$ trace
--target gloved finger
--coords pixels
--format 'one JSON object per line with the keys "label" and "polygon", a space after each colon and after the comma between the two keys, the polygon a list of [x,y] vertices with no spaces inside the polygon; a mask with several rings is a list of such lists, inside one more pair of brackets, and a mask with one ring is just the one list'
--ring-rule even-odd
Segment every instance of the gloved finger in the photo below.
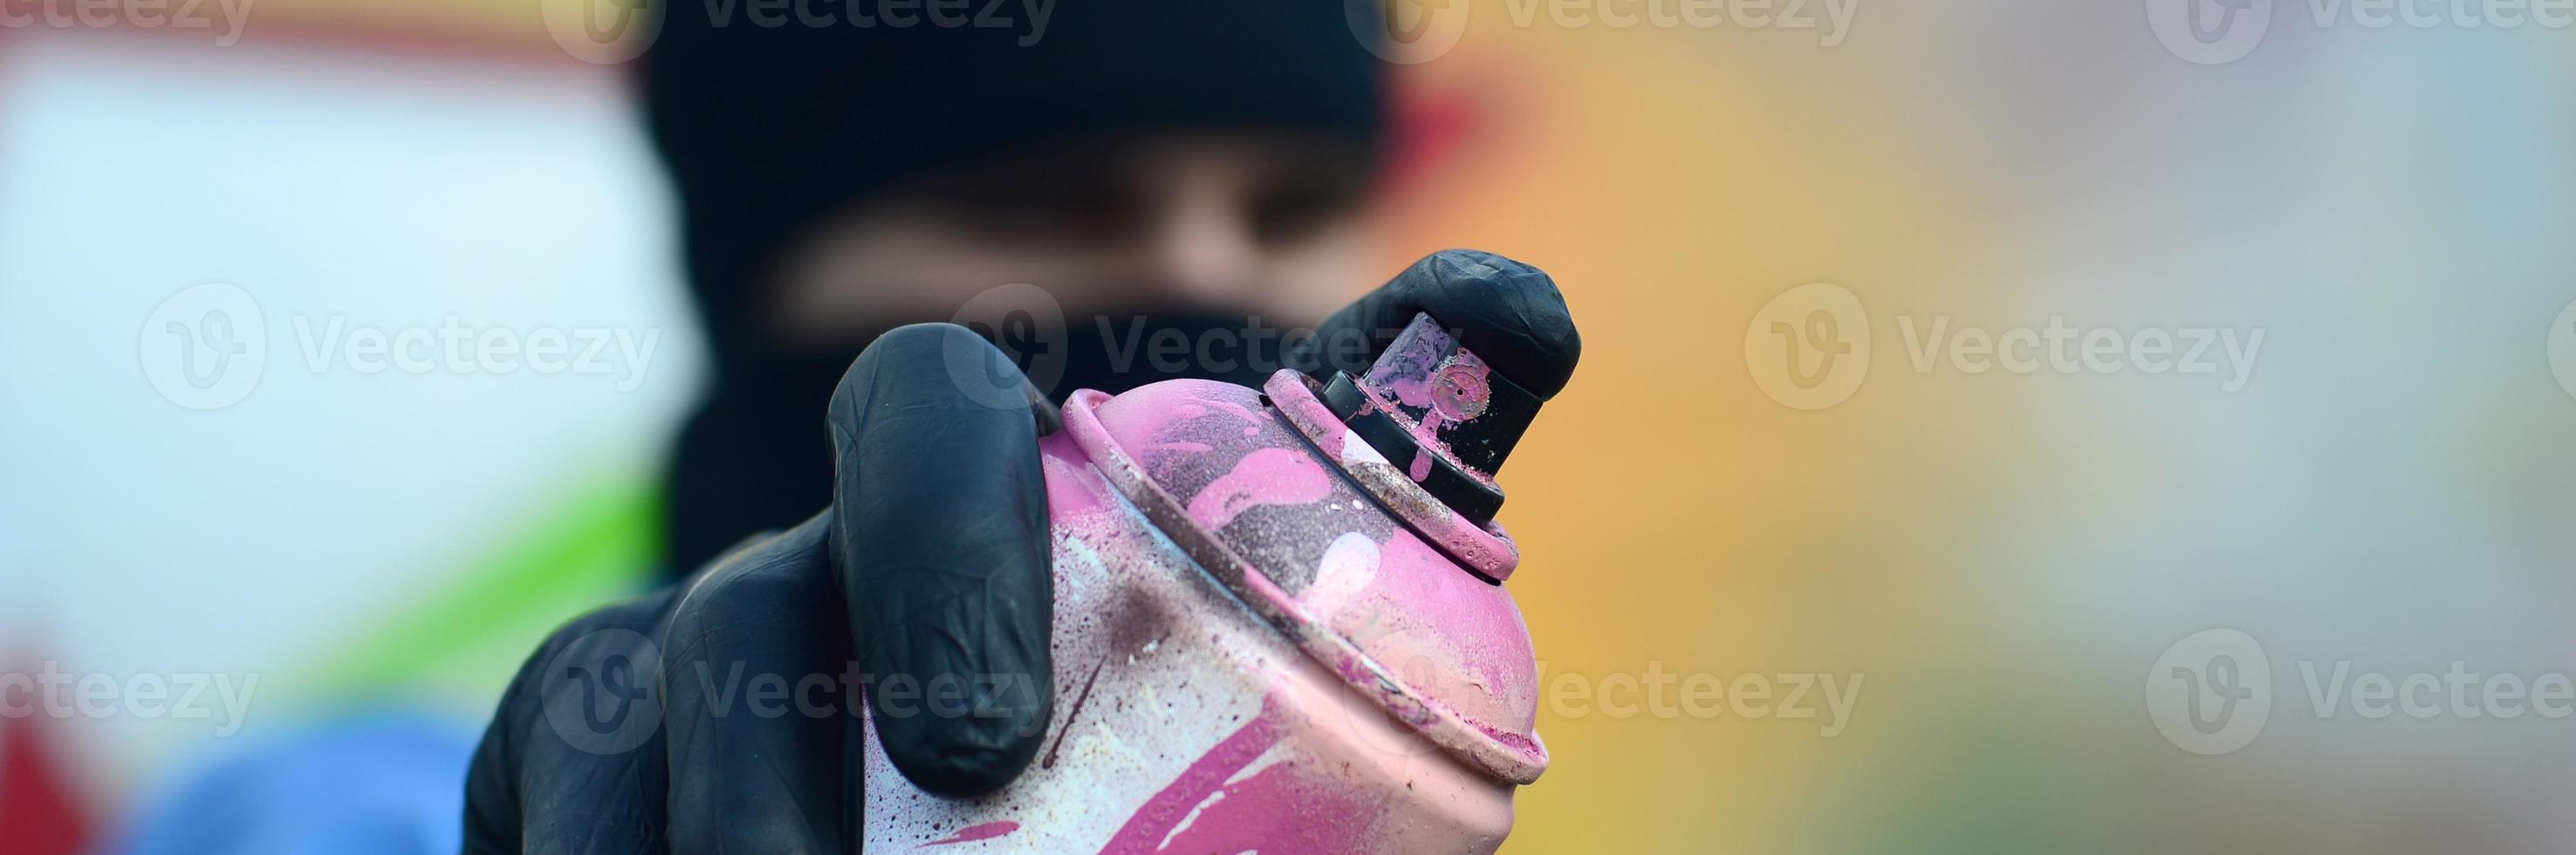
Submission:
{"label": "gloved finger", "polygon": [[825,547],[828,516],[819,514],[802,525],[731,553],[688,584],[662,638],[665,731],[669,764],[669,835],[672,852],[839,852],[855,827],[857,793],[844,791],[844,728],[855,732],[854,707],[849,705],[848,624]]}
{"label": "gloved finger", "polygon": [[859,356],[831,400],[829,419],[837,455],[830,548],[848,606],[858,661],[875,683],[867,698],[881,742],[895,766],[923,790],[950,796],[986,793],[1013,780],[1033,758],[1044,735],[1053,697],[1050,643],[1053,598],[1046,497],[1035,423],[1022,403],[1026,380],[1000,351],[961,326],[923,323],[886,333]]}
{"label": "gloved finger", "polygon": [[1580,358],[1581,342],[1562,295],[1551,278],[1538,268],[1488,252],[1454,249],[1427,255],[1378,288],[1328,318],[1298,350],[1293,364],[1322,379],[1337,370],[1363,376],[1377,357],[1418,313],[1428,313],[1494,369],[1543,401],[1563,390]]}
{"label": "gloved finger", "polygon": [[669,591],[596,611],[559,629],[524,665],[509,687],[469,768],[464,851],[471,853],[565,853],[658,851],[664,847],[666,762],[658,731],[659,707],[653,687],[658,628],[677,592]]}

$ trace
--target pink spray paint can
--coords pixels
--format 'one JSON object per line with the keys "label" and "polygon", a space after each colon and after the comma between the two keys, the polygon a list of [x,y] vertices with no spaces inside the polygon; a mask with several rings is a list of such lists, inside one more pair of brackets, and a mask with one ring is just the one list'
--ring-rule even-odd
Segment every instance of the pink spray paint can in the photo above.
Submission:
{"label": "pink spray paint can", "polygon": [[1539,400],[1496,373],[1423,315],[1402,332],[1364,379],[1342,373],[1326,384],[1283,370],[1257,390],[1215,381],[1167,380],[1114,397],[1085,389],[1063,407],[1064,428],[1041,442],[1052,522],[1056,614],[1052,647],[1058,698],[1040,759],[1004,791],[972,799],[947,799],[915,789],[891,764],[869,729],[865,775],[866,846],[877,851],[1183,853],[1493,852],[1512,828],[1514,788],[1537,780],[1549,758],[1535,730],[1538,672],[1527,628],[1505,587],[1519,554],[1491,517],[1502,502],[1490,476],[1537,411]]}

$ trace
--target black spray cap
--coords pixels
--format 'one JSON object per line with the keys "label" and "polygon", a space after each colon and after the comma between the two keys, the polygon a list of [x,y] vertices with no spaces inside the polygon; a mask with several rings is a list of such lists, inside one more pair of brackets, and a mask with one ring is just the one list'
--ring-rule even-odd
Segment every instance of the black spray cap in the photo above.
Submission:
{"label": "black spray cap", "polygon": [[1332,412],[1381,454],[1454,511],[1478,523],[1490,521],[1505,498],[1492,478],[1539,412],[1544,400],[1463,346],[1428,313],[1415,316],[1361,379],[1339,371],[1326,386],[1321,399]]}

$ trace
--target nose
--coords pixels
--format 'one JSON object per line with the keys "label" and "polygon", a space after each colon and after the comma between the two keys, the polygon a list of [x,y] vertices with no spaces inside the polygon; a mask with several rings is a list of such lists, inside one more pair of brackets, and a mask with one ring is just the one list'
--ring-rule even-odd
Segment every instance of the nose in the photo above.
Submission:
{"label": "nose", "polygon": [[1194,174],[1166,186],[1158,205],[1147,254],[1155,279],[1179,298],[1208,303],[1239,303],[1251,298],[1262,255],[1249,200],[1241,187],[1212,175]]}

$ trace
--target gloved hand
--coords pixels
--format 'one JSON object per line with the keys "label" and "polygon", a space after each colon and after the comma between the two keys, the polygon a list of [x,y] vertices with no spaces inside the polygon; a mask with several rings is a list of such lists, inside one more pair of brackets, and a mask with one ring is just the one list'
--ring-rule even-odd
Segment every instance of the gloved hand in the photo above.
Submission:
{"label": "gloved hand", "polygon": [[[1000,406],[981,381],[1028,388],[1009,358],[968,331],[951,325],[912,325],[883,336],[857,358],[827,407],[837,467],[833,506],[795,528],[739,546],[677,587],[588,614],[559,630],[530,657],[505,694],[468,773],[466,852],[847,851],[861,835],[861,737],[855,702],[883,704],[885,692],[860,692],[872,675],[904,675],[919,692],[900,716],[875,711],[879,736],[892,763],[920,788],[949,796],[987,793],[1015,779],[1039,750],[1051,711],[1051,544],[1037,438],[1054,427],[1054,410],[1030,390],[1028,407]],[[1555,284],[1541,271],[1491,254],[1454,250],[1429,256],[1341,312],[1291,352],[1292,363],[1311,372],[1362,371],[1417,312],[1429,312],[1493,365],[1544,398],[1564,386],[1581,346]]]}

